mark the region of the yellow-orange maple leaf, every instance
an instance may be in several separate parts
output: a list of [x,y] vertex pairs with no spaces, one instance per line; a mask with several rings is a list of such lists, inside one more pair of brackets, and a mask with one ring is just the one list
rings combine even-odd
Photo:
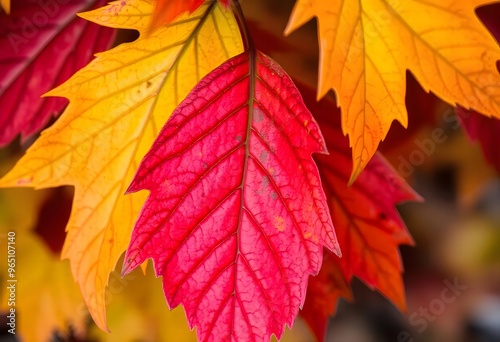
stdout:
[[317,16],[320,48],[320,70],[318,90],[318,97],[322,97],[331,89],[336,90],[337,102],[342,110],[342,126],[344,134],[348,134],[353,152],[353,170],[351,181],[361,172],[375,152],[380,141],[384,139],[394,119],[406,127],[408,122],[405,104],[405,72],[410,69],[425,90],[432,91],[447,102],[474,109],[484,114],[500,118],[500,77],[495,64],[500,58],[500,47],[475,15],[474,8],[493,2],[489,0],[374,0],[346,1],[321,0],[297,0],[285,33],[289,33]]
[[0,187],[26,186],[40,188],[74,184],[75,196],[62,256],[69,259],[74,277],[79,284],[88,308],[96,324],[102,329],[106,330],[105,291],[109,274],[129,242],[131,230],[146,196],[142,193],[123,196],[138,165],[173,110],[201,78],[224,61],[243,50],[240,34],[233,14],[213,1],[208,1],[191,15],[182,15],[174,22],[146,36],[153,8],[150,0],[121,0],[99,9],[83,14],[86,19],[105,26],[138,30],[142,34],[136,41],[121,45],[109,51],[98,54],[97,58],[62,85],[48,94],[52,96],[65,96],[71,102],[55,124],[44,132],[10,172],[0,180]]
[[9,13],[10,15],[10,6],[11,8],[10,0],[0,0],[0,7],[4,9],[8,15]]

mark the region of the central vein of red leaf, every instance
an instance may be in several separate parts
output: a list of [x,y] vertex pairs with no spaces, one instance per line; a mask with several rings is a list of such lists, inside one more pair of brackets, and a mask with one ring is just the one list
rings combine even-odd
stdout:
[[[236,252],[236,258],[238,258],[240,254],[240,236],[239,232],[243,219],[243,210],[246,210],[245,197],[245,186],[248,169],[248,161],[250,157],[250,148],[251,132],[253,120],[253,110],[255,94],[255,81],[256,77],[255,72],[255,50],[251,49],[249,56],[249,76],[250,80],[249,85],[249,93],[250,95],[247,103],[248,109],[248,117],[246,129],[245,146],[245,154],[242,177],[240,185],[240,208],[237,227],[236,240],[237,251]],[[236,274],[238,274],[238,264],[235,259],[235,271],[233,279],[233,295],[236,296],[237,289]],[[233,300],[233,317],[235,314],[235,305],[236,301]],[[231,331],[234,331],[234,319],[231,327]]]

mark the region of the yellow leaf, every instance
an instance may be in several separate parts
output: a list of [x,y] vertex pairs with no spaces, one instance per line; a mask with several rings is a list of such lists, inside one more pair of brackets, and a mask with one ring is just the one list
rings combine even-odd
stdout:
[[[44,342],[49,341],[55,330],[62,332],[67,331],[69,323],[79,334],[83,333],[88,314],[78,288],[73,279],[67,262],[61,262],[59,258],[50,251],[40,237],[32,231],[37,222],[39,209],[43,201],[47,198],[48,192],[25,189],[1,190],[0,195],[0,249],[7,252],[8,232],[15,232],[14,242],[15,252],[15,305],[9,306],[10,290],[2,289],[0,299],[0,310],[10,312],[11,307],[15,309],[16,319],[16,331],[25,341]],[[7,263],[0,262],[0,278],[8,275]],[[14,283],[7,283],[6,279],[0,279],[3,287]]]
[[10,15],[10,9],[11,7],[10,0],[0,0],[0,7],[4,9],[8,15],[9,13]]
[[143,157],[173,110],[201,78],[228,58],[240,53],[243,49],[238,27],[232,12],[224,9],[214,1],[208,1],[193,14],[180,16],[176,21],[148,35],[144,34],[150,21],[152,2],[144,0],[123,0],[81,15],[85,18],[99,24],[118,28],[135,29],[142,33],[138,39],[97,55],[96,59],[61,86],[50,92],[50,96],[65,96],[71,102],[55,124],[44,132],[10,172],[0,180],[0,187],[26,186],[40,188],[68,185],[75,185],[75,197],[62,256],[69,259],[74,277],[79,284],[88,308],[96,324],[106,331],[105,292],[109,273],[113,270],[119,257],[128,245],[131,230],[146,196],[142,193],[124,196],[129,183]]
[[317,0],[297,0],[285,33],[289,33],[317,16],[320,48],[320,71],[317,97],[322,98],[330,89],[336,90],[337,102],[342,110],[342,128],[344,133],[349,135],[354,164],[351,183],[364,168],[376,150],[380,141],[384,139],[394,119],[406,127],[408,122],[405,104],[405,72],[410,69],[425,90],[430,90],[452,105],[458,104],[500,119],[500,78],[495,64],[500,58],[500,50],[496,42],[475,15],[474,8],[493,2],[489,0],[371,0],[349,1]]

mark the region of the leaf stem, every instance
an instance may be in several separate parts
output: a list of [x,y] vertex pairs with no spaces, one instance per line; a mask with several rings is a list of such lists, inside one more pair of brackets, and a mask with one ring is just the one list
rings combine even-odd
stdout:
[[248,28],[246,20],[242,9],[239,0],[234,0],[235,13],[240,30],[242,34],[243,40],[245,46],[245,50],[249,50],[252,54],[255,49],[254,44]]

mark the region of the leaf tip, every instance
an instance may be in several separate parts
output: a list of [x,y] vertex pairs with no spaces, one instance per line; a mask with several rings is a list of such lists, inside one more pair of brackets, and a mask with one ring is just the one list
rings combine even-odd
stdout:
[[62,94],[59,90],[60,87],[56,87],[39,96],[42,98],[51,97],[60,97],[67,98],[66,96]]
[[124,195],[126,195],[134,193],[140,190],[136,185],[134,181],[136,179],[134,179],[128,187],[124,193]]
[[292,13],[283,33],[284,36],[287,37],[293,33],[295,31],[301,26],[305,23],[297,22],[296,21],[293,15],[295,13]]
[[94,300],[89,301],[85,301],[90,315],[96,326],[101,330],[106,333],[110,333],[111,332],[108,327],[107,322],[105,307],[98,304],[97,305],[97,301],[92,301]]
[[337,239],[336,241],[335,239],[335,243],[333,253],[337,255],[340,258],[342,258],[342,252],[340,246]]
[[406,301],[406,297],[403,292],[402,297],[397,299],[399,300],[391,300],[396,307],[398,309],[402,312],[400,313],[407,314],[408,312],[408,310]]
[[127,275],[133,271],[140,263],[137,259],[137,253],[133,253],[134,255],[135,256],[131,256],[131,254],[128,249],[127,251],[123,262],[122,268],[120,274],[121,278]]
[[353,168],[350,178],[347,184],[348,187],[351,187],[356,180],[359,175],[361,174],[362,170],[362,168],[358,165],[357,167]]
[[0,9],[2,9],[2,7],[7,14],[8,15],[10,15],[11,9],[11,7],[10,0],[0,0]]
[[296,4],[294,9],[293,9],[283,33],[285,37],[289,36],[290,34],[296,30],[306,22],[309,20],[299,21],[296,16],[297,10],[297,4]]
[[284,31],[283,32],[283,36],[288,37],[293,31],[293,27],[292,29],[291,24],[289,21]]
[[411,189],[413,198],[410,200],[416,202],[421,203],[425,202],[425,198],[423,197],[418,193],[415,190]]
[[93,22],[93,14],[95,14],[96,10],[93,10],[89,11],[75,13],[77,14],[75,15],[85,20]]
[[362,154],[357,154],[353,148],[353,163],[351,175],[347,185],[348,185],[348,187],[352,186],[352,185],[367,166],[376,151],[376,147],[374,150],[367,153],[365,150]]
[[121,277],[124,277],[131,272],[134,268],[134,266],[132,262],[133,260],[130,258],[126,258],[128,259],[124,260],[120,274]]
[[330,234],[329,232],[328,237],[326,240],[323,244],[325,247],[338,257],[340,258],[342,257],[342,253],[339,242],[334,229],[333,223],[330,221],[329,225],[331,229]]

